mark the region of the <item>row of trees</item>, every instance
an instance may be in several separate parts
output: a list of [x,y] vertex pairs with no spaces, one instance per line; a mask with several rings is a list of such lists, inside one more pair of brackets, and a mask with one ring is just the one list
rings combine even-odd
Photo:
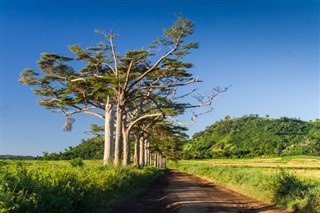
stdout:
[[[31,85],[35,94],[41,97],[39,104],[53,111],[66,115],[66,122],[64,130],[71,131],[74,120],[71,116],[78,113],[86,113],[104,119],[104,164],[113,162],[117,168],[121,160],[121,151],[123,166],[128,166],[130,162],[130,139],[134,140],[134,164],[138,166],[143,164],[150,154],[151,150],[161,157],[170,157],[175,148],[171,141],[179,143],[186,138],[182,128],[174,125],[175,122],[181,124],[176,117],[182,114],[188,109],[208,106],[210,111],[210,106],[215,97],[226,89],[215,88],[210,94],[195,97],[196,103],[188,103],[184,101],[186,97],[191,96],[196,90],[183,93],[178,89],[201,81],[193,76],[189,71],[193,63],[183,61],[184,57],[189,54],[191,50],[198,47],[198,42],[187,42],[187,37],[193,33],[194,23],[178,15],[177,19],[172,27],[165,29],[163,37],[158,39],[147,49],[128,50],[124,55],[118,53],[114,44],[114,40],[117,36],[112,32],[108,33],[101,31],[95,31],[104,36],[107,42],[100,42],[96,46],[83,49],[76,44],[69,47],[70,51],[74,53],[76,57],[68,57],[50,53],[43,53],[38,63],[40,73],[30,69],[25,69],[20,76],[20,82],[27,85]],[[192,113],[192,122],[199,114]]]

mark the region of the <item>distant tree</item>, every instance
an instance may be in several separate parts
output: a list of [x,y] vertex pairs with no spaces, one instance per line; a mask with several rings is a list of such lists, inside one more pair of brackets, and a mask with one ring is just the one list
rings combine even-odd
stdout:
[[104,128],[105,127],[94,124],[91,124],[90,129],[90,130],[85,132],[85,133],[98,136],[103,136],[104,134]]

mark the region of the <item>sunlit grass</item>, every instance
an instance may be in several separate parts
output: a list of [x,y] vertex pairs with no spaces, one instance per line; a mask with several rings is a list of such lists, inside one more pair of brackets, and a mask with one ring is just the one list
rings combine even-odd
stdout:
[[[181,164],[191,166],[201,165],[212,166],[231,166],[244,167],[267,168],[273,168],[275,169],[280,168],[284,168],[289,170],[297,175],[308,178],[313,178],[317,179],[320,178],[320,157],[300,156],[292,156],[288,157],[266,158],[242,159],[220,159],[198,160],[183,160],[178,162]],[[272,171],[271,169],[267,171]]]
[[110,206],[148,186],[161,171],[151,167],[146,167],[142,169],[124,168],[114,169],[112,165],[104,166],[101,161],[84,161],[83,164],[74,164],[70,161],[7,161],[0,161],[0,212],[93,212],[106,212],[110,210]]

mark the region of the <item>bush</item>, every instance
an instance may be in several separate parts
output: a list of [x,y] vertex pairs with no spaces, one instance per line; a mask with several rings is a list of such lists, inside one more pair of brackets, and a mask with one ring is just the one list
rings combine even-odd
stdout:
[[301,212],[307,212],[320,213],[320,186],[313,188],[308,194],[308,196],[306,204],[301,210]]
[[273,196],[272,199],[273,202],[281,205],[287,207],[291,208],[296,210],[301,209],[301,206],[305,205],[304,202],[305,199],[309,189],[312,187],[307,184],[299,179],[294,175],[287,172],[283,169],[280,169],[280,170],[277,174],[273,176],[272,181],[270,185],[270,188]]
[[274,196],[274,200],[279,200],[286,196],[288,196],[288,194],[293,196],[300,187],[300,183],[298,179],[294,176],[284,171],[286,170],[282,169],[278,173],[278,174],[273,177],[272,188]]
[[84,166],[84,162],[81,158],[77,157],[79,158],[75,158],[71,160],[70,159],[70,163],[72,167],[83,167]]

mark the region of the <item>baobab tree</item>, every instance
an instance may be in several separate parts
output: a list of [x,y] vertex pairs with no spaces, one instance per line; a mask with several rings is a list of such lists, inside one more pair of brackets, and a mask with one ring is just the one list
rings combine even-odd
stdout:
[[142,130],[143,136],[140,139],[140,150],[139,155],[140,159],[139,163],[134,165],[140,166],[138,165],[144,165],[147,161],[148,157],[150,160],[150,155],[152,155],[154,159],[154,164],[158,167],[162,167],[167,159],[172,160],[176,160],[181,158],[182,154],[182,145],[187,141],[188,137],[185,132],[188,128],[175,125],[168,121],[159,119],[158,121],[151,123],[153,124],[147,123],[149,127]]
[[[199,104],[181,103],[183,98],[192,94],[195,90],[183,95],[177,95],[178,88],[195,83],[202,82],[197,78],[193,77],[189,70],[193,64],[182,59],[191,52],[189,51],[198,47],[198,42],[187,42],[186,38],[192,34],[194,29],[194,23],[178,15],[176,20],[172,27],[165,29],[163,37],[158,39],[147,49],[128,50],[123,56],[117,53],[114,43],[116,36],[113,32],[96,31],[104,36],[107,42],[100,42],[96,46],[83,49],[76,44],[69,47],[70,51],[74,53],[74,57],[61,56],[51,53],[43,53],[38,63],[40,73],[28,68],[23,71],[20,78],[21,83],[33,86],[34,94],[41,96],[39,104],[53,111],[60,112],[66,116],[66,130],[71,130],[73,120],[71,116],[77,113],[86,113],[105,120],[105,140],[104,163],[113,162],[116,167],[120,165],[120,150],[123,139],[123,165],[127,166],[130,162],[130,143],[129,139],[130,133],[134,126],[145,120],[162,118],[178,122],[175,116],[182,114],[187,108],[210,106],[214,98],[227,89],[217,89],[205,99],[197,97]],[[83,68],[76,70],[83,62],[86,64]],[[78,61],[82,61],[78,67],[73,65]],[[135,106],[140,105],[138,112]],[[114,156],[111,154],[114,148]],[[193,118],[198,116],[194,114]]]

